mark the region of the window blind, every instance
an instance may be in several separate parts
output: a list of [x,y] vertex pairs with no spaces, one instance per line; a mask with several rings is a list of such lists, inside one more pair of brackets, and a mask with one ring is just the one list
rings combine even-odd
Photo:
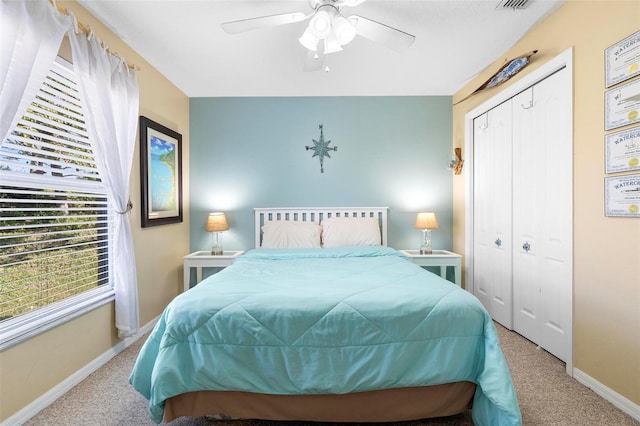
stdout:
[[2,142],[0,154],[0,322],[10,321],[44,308],[54,311],[67,309],[79,295],[95,292],[97,288],[110,289],[109,264],[110,225],[113,213],[104,187],[101,182],[86,129],[78,90],[71,65],[59,57],[53,65],[36,97],[10,136]]

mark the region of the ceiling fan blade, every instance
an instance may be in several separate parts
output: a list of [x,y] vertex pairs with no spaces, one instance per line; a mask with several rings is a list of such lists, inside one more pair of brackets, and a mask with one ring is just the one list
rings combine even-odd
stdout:
[[326,62],[326,56],[328,56],[324,54],[324,43],[320,42],[316,51],[307,50],[307,54],[303,69],[304,72],[313,72],[318,71],[324,69]]
[[293,12],[291,13],[279,14],[247,19],[240,20],[222,23],[221,26],[225,32],[232,34],[236,34],[262,28],[300,22],[311,16],[311,14],[305,14],[301,12]]
[[394,50],[401,51],[411,46],[415,39],[415,36],[405,32],[370,19],[355,15],[347,17],[356,27],[357,34],[370,40],[381,44]]

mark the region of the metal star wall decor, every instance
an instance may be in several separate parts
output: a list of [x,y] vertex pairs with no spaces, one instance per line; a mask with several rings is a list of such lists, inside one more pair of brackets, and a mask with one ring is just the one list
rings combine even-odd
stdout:
[[320,133],[319,141],[313,140],[314,146],[305,146],[306,151],[313,149],[314,153],[311,158],[318,156],[320,161],[320,167],[321,173],[324,173],[323,161],[324,157],[331,158],[328,151],[337,151],[338,147],[337,146],[331,147],[327,146],[331,143],[331,140],[325,142],[323,132],[323,125],[321,124],[319,125]]

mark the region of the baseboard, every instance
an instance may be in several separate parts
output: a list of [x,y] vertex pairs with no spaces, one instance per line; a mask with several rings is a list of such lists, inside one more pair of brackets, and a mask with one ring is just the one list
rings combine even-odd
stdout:
[[597,394],[606,400],[610,402],[615,406],[638,421],[640,421],[640,405],[634,403],[596,380],[578,369],[574,368],[573,373],[573,377],[579,382],[593,390]]
[[105,352],[47,392],[19,411],[1,423],[1,426],[17,426],[22,424],[50,405],[99,368],[104,365],[139,339],[148,332],[151,331],[160,317],[160,315],[148,323],[141,327],[135,335],[126,338]]

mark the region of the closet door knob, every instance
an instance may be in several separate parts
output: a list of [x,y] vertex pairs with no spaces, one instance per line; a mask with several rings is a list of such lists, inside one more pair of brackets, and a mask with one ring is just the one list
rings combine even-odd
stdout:
[[531,247],[529,243],[527,242],[525,242],[522,247],[526,252],[529,252],[531,249]]
[[495,244],[497,247],[501,247],[502,243],[501,239],[499,238],[495,240]]

